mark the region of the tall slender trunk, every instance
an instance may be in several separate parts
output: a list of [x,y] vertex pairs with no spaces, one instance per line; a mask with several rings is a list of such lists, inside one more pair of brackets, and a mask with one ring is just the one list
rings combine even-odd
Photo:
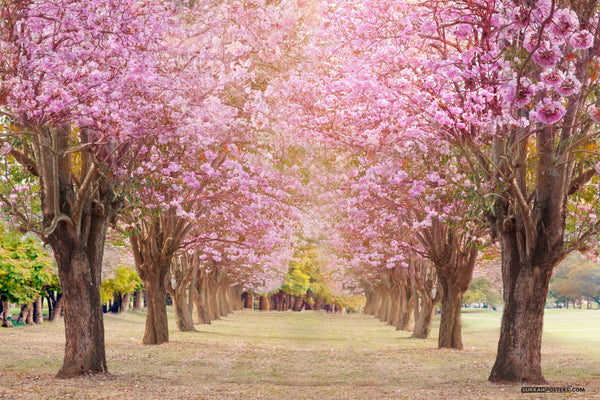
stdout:
[[144,290],[139,290],[135,292],[135,297],[133,309],[137,311],[142,310],[142,309],[144,305]]

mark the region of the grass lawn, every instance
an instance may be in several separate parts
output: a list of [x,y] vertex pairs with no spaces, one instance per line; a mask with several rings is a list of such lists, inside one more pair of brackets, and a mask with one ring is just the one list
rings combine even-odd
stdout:
[[520,386],[490,384],[486,381],[495,357],[501,313],[493,311],[466,311],[463,315],[463,351],[437,350],[437,318],[434,326],[432,338],[427,340],[408,339],[410,332],[397,331],[366,315],[333,315],[315,312],[275,312],[239,311],[208,326],[197,326],[197,332],[185,333],[171,331],[171,342],[158,346],[144,346],[140,344],[144,329],[145,313],[105,314],[107,354],[110,375],[86,377],[63,381],[52,378],[61,365],[64,342],[64,330],[61,323],[0,330],[0,400],[17,399],[249,399],[370,399],[600,399],[600,310],[562,310],[547,310],[543,349],[543,371],[550,385],[584,387],[585,393],[561,394],[520,394]]

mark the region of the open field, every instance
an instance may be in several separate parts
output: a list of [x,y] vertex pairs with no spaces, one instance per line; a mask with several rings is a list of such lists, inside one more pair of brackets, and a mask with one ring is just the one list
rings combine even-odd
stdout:
[[107,356],[111,375],[86,377],[65,381],[52,378],[61,365],[64,342],[62,323],[0,330],[0,399],[262,399],[515,399],[600,399],[600,310],[547,310],[543,351],[544,374],[550,385],[584,387],[585,393],[561,394],[520,394],[520,386],[499,386],[486,381],[494,360],[501,313],[492,311],[467,312],[463,314],[465,351],[437,350],[437,322],[431,340],[408,340],[409,332],[397,331],[366,315],[331,315],[317,312],[285,313],[246,311],[237,312],[208,326],[197,326],[198,332],[188,333],[171,332],[171,343],[153,347],[141,345],[145,314],[132,312],[121,315],[105,314]]

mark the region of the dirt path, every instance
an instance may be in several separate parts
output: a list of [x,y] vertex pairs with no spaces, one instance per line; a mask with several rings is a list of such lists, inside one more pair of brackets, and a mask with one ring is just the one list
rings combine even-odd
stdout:
[[[139,344],[143,333],[144,314],[106,315],[107,355],[111,376],[95,376],[63,381],[52,378],[62,362],[63,330],[61,324],[45,324],[17,330],[0,330],[0,399],[213,399],[276,400],[367,399],[560,399],[568,396],[560,394],[536,395],[520,395],[520,386],[499,386],[488,383],[486,379],[494,359],[496,337],[474,325],[465,327],[465,352],[436,350],[437,339],[421,340],[408,339],[410,332],[398,332],[370,317],[362,315],[334,315],[313,312],[285,313],[242,311],[207,326],[197,326],[198,332],[187,333],[171,332],[171,342],[153,348]],[[585,386],[586,394],[572,394],[567,398],[588,399],[600,398],[600,380],[596,371],[590,371],[596,360],[555,347],[548,354],[551,378],[555,367],[562,365],[563,371],[558,370],[551,386]],[[582,372],[570,371],[564,363],[576,356]],[[574,378],[564,374],[580,374]]]

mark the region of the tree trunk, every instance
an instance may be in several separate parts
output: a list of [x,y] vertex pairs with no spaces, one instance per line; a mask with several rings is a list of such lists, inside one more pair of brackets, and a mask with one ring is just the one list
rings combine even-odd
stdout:
[[439,330],[438,348],[442,348],[463,349],[461,330],[461,309],[464,293],[468,290],[472,277],[478,253],[478,249],[474,246],[470,244],[466,244],[455,235],[449,235],[447,242],[450,246],[449,256],[442,265],[436,265],[437,278],[442,291],[441,308],[441,318]]
[[34,310],[33,321],[35,324],[39,324],[43,323],[43,298],[42,296],[38,296],[35,301],[34,306]]
[[57,300],[51,317],[49,320],[50,322],[54,322],[58,319],[62,317],[64,300],[62,294],[59,294],[58,300]]
[[364,293],[366,301],[365,300],[365,305],[363,309],[363,313],[367,315],[373,315],[373,305],[375,297],[374,290],[371,288],[367,288],[369,289],[365,289]]
[[209,290],[209,278],[205,268],[201,268],[199,271],[199,276],[196,283],[196,293],[194,297],[194,322],[197,324],[211,324],[210,302],[211,300]]
[[[45,240],[52,248],[58,268],[59,281],[62,289],[66,344],[63,365],[57,374],[57,378],[68,378],[93,373],[107,372],[104,337],[104,327],[100,289],[105,240],[109,222],[113,222],[120,207],[120,201],[115,198],[112,181],[105,174],[101,174],[87,151],[81,152],[75,168],[70,152],[71,146],[95,142],[98,137],[98,133],[84,128],[80,129],[78,143],[73,143],[74,132],[69,121],[58,126],[42,128],[38,135],[40,145],[34,150],[39,173],[40,196],[43,216],[43,226],[46,232]],[[74,185],[77,174],[80,184]],[[97,151],[105,149],[101,145]]]
[[176,326],[178,330],[182,332],[195,331],[193,320],[193,298],[192,300],[193,295],[191,294],[192,290],[191,289],[187,292],[181,293],[173,295],[173,305],[174,309]]
[[270,309],[269,298],[266,294],[259,296],[259,310],[263,311],[267,311]]
[[124,312],[128,311],[130,307],[131,297],[131,293],[125,293],[122,297],[121,305],[121,309],[120,312]]
[[28,304],[25,304],[21,306],[21,308],[20,313],[17,319],[18,324],[19,323],[32,324],[33,319],[32,318],[32,305]]
[[245,295],[244,304],[244,308],[249,309],[253,309],[254,307],[254,293],[252,292],[246,292]]
[[521,269],[516,277],[503,277],[511,290],[504,294],[505,306],[502,319],[496,360],[488,380],[495,382],[524,382],[532,384],[546,383],[541,370],[541,349],[544,308],[548,292],[548,287],[552,271],[551,267],[530,267]]
[[389,288],[386,283],[382,283],[378,290],[382,299],[379,309],[376,316],[381,322],[386,322],[389,314],[390,308],[390,293]]
[[[434,302],[430,296],[425,295],[421,297],[420,306],[416,304],[415,308],[417,311],[417,315],[414,328],[413,333],[411,337],[414,338],[425,339],[429,338],[432,327],[433,318],[435,306],[437,303],[437,301]],[[418,304],[418,301],[414,302]]]
[[450,348],[459,350],[463,349],[463,346],[461,332],[461,309],[463,294],[454,290],[444,287],[442,291],[441,310],[439,333],[438,344],[438,348]]
[[[104,339],[104,328],[102,306],[99,289],[101,280],[101,266],[102,254],[95,256],[96,261],[93,265],[80,242],[68,243],[64,240],[58,240],[52,244],[59,269],[59,274],[63,295],[61,299],[64,318],[66,342],[64,360],[63,365],[57,374],[57,378],[68,378],[91,373],[107,373]],[[97,243],[96,252],[103,253],[105,228]],[[57,303],[57,310],[55,314],[61,314]]]
[[12,320],[11,309],[11,305],[9,301],[3,300],[2,301],[2,306],[3,310],[2,317],[2,327],[9,327],[7,328],[13,327],[11,320],[7,320],[10,316]]
[[193,314],[194,298],[197,291],[196,283],[199,269],[199,260],[198,255],[195,251],[193,254],[185,254],[173,259],[171,266],[171,276],[174,281],[174,286],[168,285],[168,290],[173,300],[176,326],[179,331],[195,331],[193,320]]
[[400,287],[399,317],[398,320],[397,330],[411,331],[414,329],[415,317],[415,304],[416,292],[414,295],[409,283],[408,281],[403,283]]
[[138,311],[142,310],[142,309],[144,305],[144,290],[139,290],[135,292],[134,307],[133,305],[134,310]]
[[[425,339],[429,337],[431,330],[434,310],[441,297],[439,292],[436,288],[437,279],[435,271],[433,267],[423,260],[419,259],[411,260],[409,271],[411,282],[411,287],[414,299],[415,321],[413,333],[411,337]],[[435,289],[435,298],[433,293]]]
[[166,304],[167,291],[165,278],[168,267],[163,266],[160,270],[158,274],[138,271],[140,277],[143,281],[146,292],[147,312],[144,336],[143,336],[142,344],[152,345],[161,344],[169,341],[168,322]]

